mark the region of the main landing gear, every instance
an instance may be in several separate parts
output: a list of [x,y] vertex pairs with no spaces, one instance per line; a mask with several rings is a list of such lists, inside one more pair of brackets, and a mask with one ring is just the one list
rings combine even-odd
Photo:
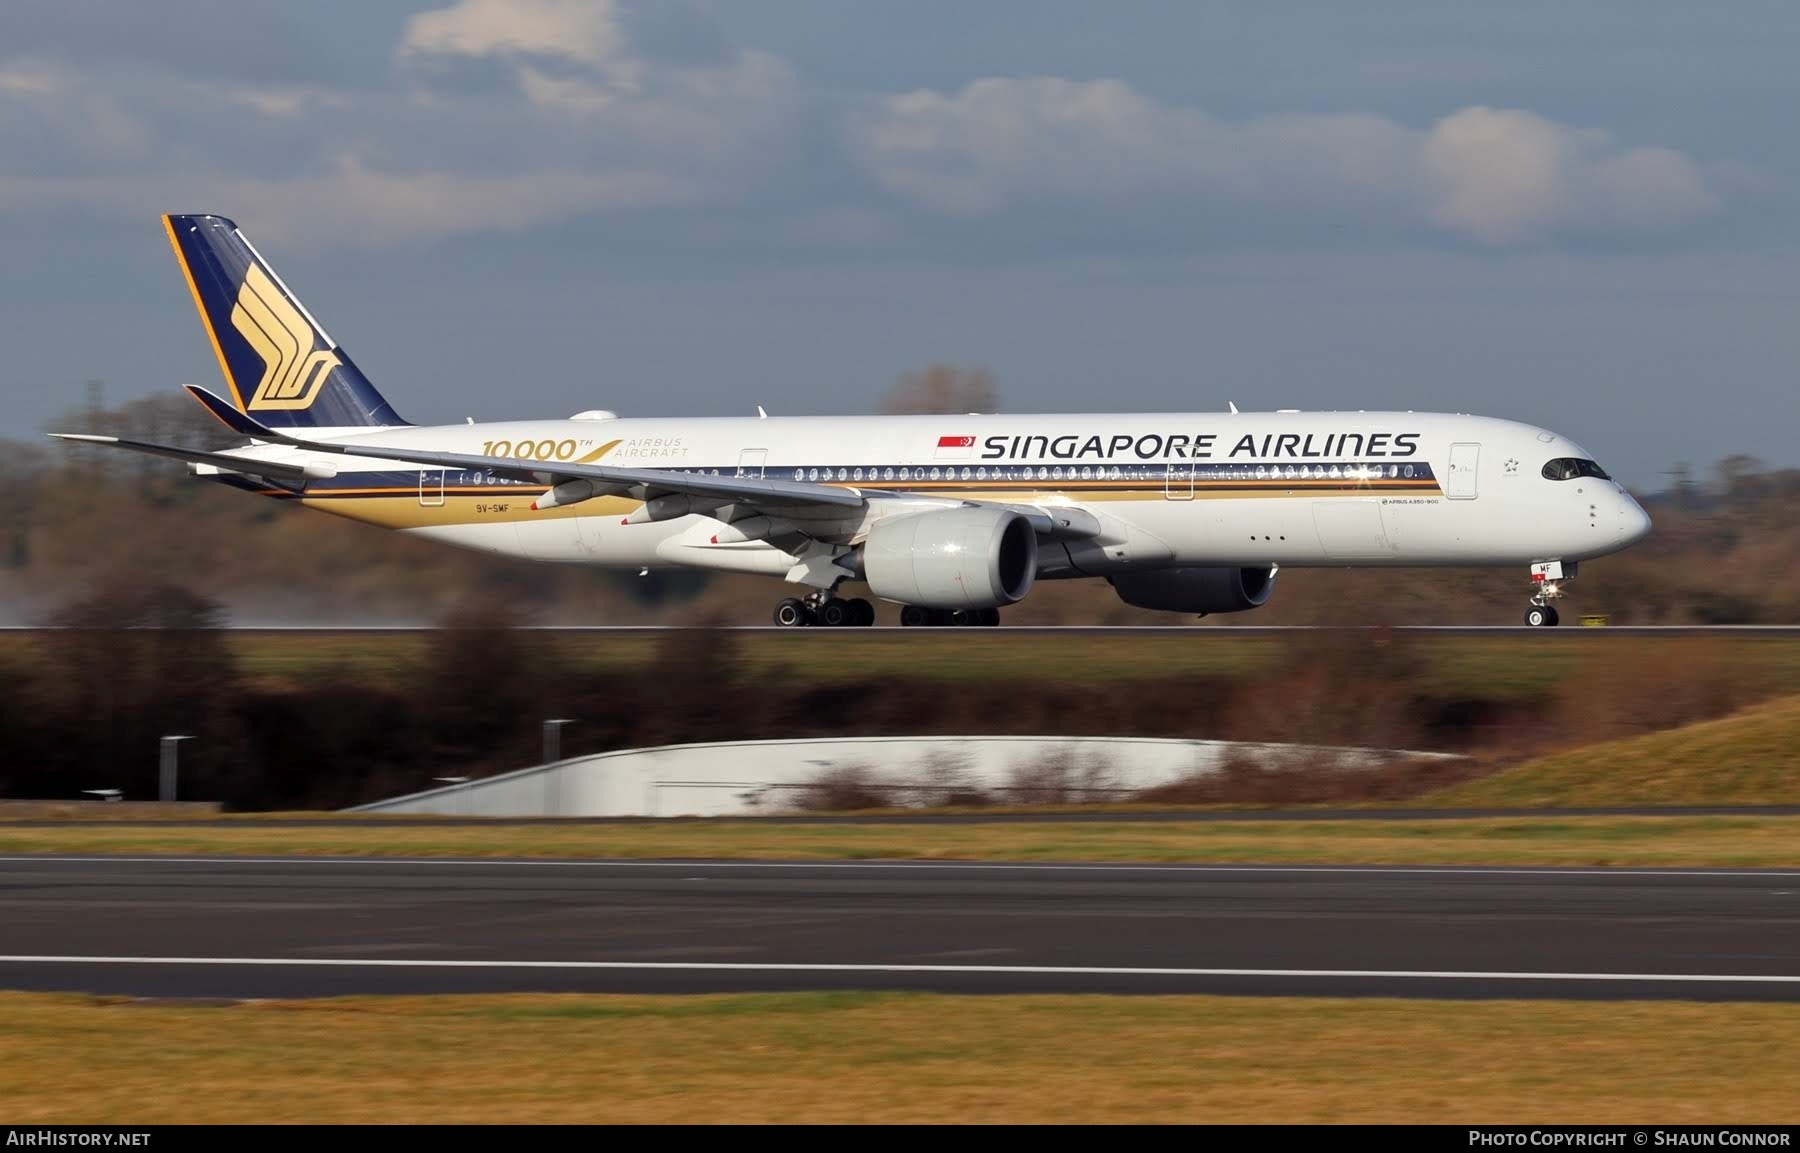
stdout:
[[804,598],[786,598],[776,605],[773,616],[775,624],[780,627],[868,627],[875,623],[875,610],[870,602],[861,598],[843,599],[819,591]]
[[956,626],[995,627],[1001,622],[998,608],[968,610],[951,610],[931,609],[914,605],[904,606],[899,617],[902,627],[941,627]]
[[1528,627],[1553,627],[1559,624],[1559,613],[1551,601],[1565,596],[1560,586],[1563,581],[1575,578],[1576,562],[1542,562],[1531,565],[1531,575],[1534,591],[1524,618]]

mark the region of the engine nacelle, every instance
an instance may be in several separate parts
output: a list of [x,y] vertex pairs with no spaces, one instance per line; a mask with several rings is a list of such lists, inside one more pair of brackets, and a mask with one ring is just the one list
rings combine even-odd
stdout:
[[991,608],[1018,602],[1034,584],[1037,565],[1037,535],[1030,521],[1016,512],[996,508],[966,507],[895,516],[877,521],[869,532],[862,550],[863,576],[876,596],[904,604],[943,609]]
[[1262,606],[1267,601],[1275,584],[1276,568],[1223,567],[1180,567],[1117,574],[1108,579],[1125,603],[1141,608],[1203,615],[1241,611]]

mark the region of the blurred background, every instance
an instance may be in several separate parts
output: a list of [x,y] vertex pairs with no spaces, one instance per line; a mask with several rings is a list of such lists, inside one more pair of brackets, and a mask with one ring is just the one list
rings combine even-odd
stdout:
[[[726,735],[1001,731],[1311,740],[1510,754],[1677,724],[1796,689],[1785,647],[1713,637],[1544,645],[1361,634],[1234,638],[1241,625],[1516,625],[1527,579],[1520,570],[1285,570],[1264,608],[1205,621],[1129,608],[1101,581],[1039,583],[1005,625],[1183,625],[1181,638],[1104,637],[754,637],[713,629],[767,623],[775,582],[701,572],[608,572],[484,556],[285,506],[190,478],[174,463],[46,442],[44,431],[102,433],[209,448],[234,443],[177,386],[217,383],[216,366],[156,222],[162,212],[216,212],[235,218],[409,421],[558,417],[599,406],[630,416],[951,412],[1220,412],[1271,408],[1463,411],[1542,424],[1578,440],[1651,511],[1649,539],[1581,567],[1564,625],[1766,625],[1800,621],[1799,392],[1788,385],[1800,354],[1800,138],[1792,134],[1794,6],[1531,0],[1486,10],[1397,2],[1378,21],[1348,6],[998,0],[982,4],[569,0],[355,2],[15,0],[0,8],[0,239],[9,255],[0,295],[0,608],[0,796],[63,796],[89,784],[152,794],[161,734],[194,734],[179,755],[196,794],[243,807],[338,806],[533,762],[543,718],[569,716],[565,754]],[[550,627],[688,625],[695,633],[598,637]],[[385,628],[412,634],[258,636],[247,630]]]

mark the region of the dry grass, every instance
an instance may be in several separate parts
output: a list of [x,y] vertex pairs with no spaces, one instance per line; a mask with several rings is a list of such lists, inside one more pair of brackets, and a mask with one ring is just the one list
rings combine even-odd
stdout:
[[1437,807],[1477,806],[1558,807],[1628,803],[1637,805],[1800,804],[1800,697],[1787,697],[1719,719],[1624,739],[1604,742],[1535,760],[1483,778],[1429,794],[1415,803]]
[[541,824],[372,826],[351,821],[320,826],[279,827],[245,821],[203,825],[25,825],[0,828],[0,853],[58,853],[505,857],[794,859],[799,860],[954,859],[1154,861],[1362,864],[1800,866],[1800,817],[1766,816],[1662,817],[1535,817],[1483,819],[1277,820],[923,824],[778,824],[746,820],[584,825]]
[[[1298,649],[1365,646],[1381,633],[1254,635],[1226,626],[1195,626],[1178,635],[1083,633],[1055,636],[957,630],[908,633],[813,632],[739,634],[733,637],[743,669],[758,674],[780,673],[808,682],[906,675],[969,681],[999,677],[1091,683],[1122,679],[1162,679],[1185,675],[1253,675]],[[1602,664],[1619,673],[1650,669],[1689,678],[1697,684],[1717,683],[1717,676],[1691,677],[1697,663],[1800,689],[1800,643],[1785,638],[1654,637],[1620,636],[1596,634],[1565,637],[1404,637],[1419,681],[1446,695],[1480,692],[1514,696],[1542,691]],[[428,656],[432,633],[270,632],[244,629],[226,635],[241,672],[253,679],[393,677],[417,668]],[[658,633],[528,633],[534,652],[552,656],[579,670],[637,671],[656,660]],[[22,631],[0,636],[0,660],[33,660],[44,634]]]
[[666,997],[532,995],[271,1002],[215,1007],[0,993],[0,1113],[10,1124],[329,1123],[1225,1123],[1777,1123],[1791,1121],[1800,1100],[1800,1006],[1776,1004],[1473,1002],[1187,997],[974,997],[849,993]]

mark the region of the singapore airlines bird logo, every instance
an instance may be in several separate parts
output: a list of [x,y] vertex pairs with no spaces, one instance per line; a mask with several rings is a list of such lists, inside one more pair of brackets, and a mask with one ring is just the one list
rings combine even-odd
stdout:
[[315,350],[315,334],[306,319],[254,263],[248,269],[230,318],[236,329],[264,361],[264,372],[246,406],[250,410],[287,409],[309,409],[331,371],[341,364],[339,357],[329,349]]

